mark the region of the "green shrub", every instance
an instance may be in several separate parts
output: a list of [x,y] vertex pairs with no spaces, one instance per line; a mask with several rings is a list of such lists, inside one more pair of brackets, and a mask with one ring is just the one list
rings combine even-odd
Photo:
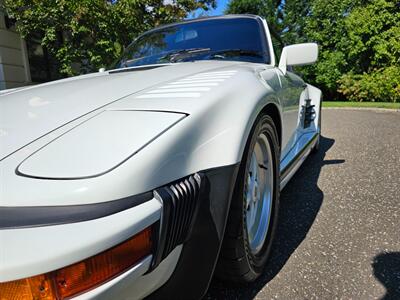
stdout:
[[353,101],[395,102],[400,102],[400,66],[391,66],[386,68],[375,70],[370,73],[365,73],[361,75],[357,74],[349,74],[343,75],[339,81],[339,92],[343,94],[348,100]]
[[17,21],[16,26],[17,31],[25,38],[33,34],[40,34],[40,43],[51,55],[57,59],[60,67],[58,72],[68,75],[75,75],[97,70],[110,64],[119,57],[124,47],[128,46],[133,39],[145,31],[161,24],[171,23],[185,18],[189,13],[198,9],[208,10],[216,5],[215,0],[181,0],[174,1],[152,0],[120,0],[116,1],[94,0],[54,0],[50,1],[32,0],[0,0],[0,9],[6,11],[9,16]]

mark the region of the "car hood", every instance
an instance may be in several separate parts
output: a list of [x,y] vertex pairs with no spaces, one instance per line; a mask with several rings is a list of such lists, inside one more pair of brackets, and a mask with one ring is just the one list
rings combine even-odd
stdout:
[[165,83],[206,71],[223,69],[230,66],[239,64],[234,62],[198,62],[194,68],[193,63],[187,63],[141,68],[136,68],[85,75],[52,82],[26,88],[21,90],[11,91],[0,96],[0,161],[28,144],[53,131],[83,116],[128,96],[159,85]]

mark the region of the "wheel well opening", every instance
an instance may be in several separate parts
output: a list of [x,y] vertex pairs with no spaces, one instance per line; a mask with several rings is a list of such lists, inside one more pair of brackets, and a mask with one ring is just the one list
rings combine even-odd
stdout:
[[280,114],[278,108],[273,104],[268,104],[263,108],[262,113],[268,114],[273,120],[276,127],[277,132],[279,141],[279,145],[281,148],[282,136],[282,126]]

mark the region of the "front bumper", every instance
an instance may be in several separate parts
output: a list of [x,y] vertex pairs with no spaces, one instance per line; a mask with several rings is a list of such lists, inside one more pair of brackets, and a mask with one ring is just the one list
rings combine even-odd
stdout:
[[232,166],[208,170],[172,183],[155,190],[153,198],[137,206],[100,218],[73,223],[34,227],[16,228],[7,228],[0,231],[0,244],[8,246],[0,248],[0,282],[33,276],[61,268],[101,252],[129,238],[145,228],[155,223],[160,224],[153,253],[145,258],[132,268],[113,279],[75,298],[80,299],[104,298],[133,299],[142,298],[154,292],[150,297],[159,299],[174,298],[199,299],[206,291],[214,269],[221,244],[232,192],[238,167]]
[[174,272],[167,283],[153,293],[148,299],[199,299],[203,297],[207,290],[215,268],[223,238],[232,195],[236,180],[237,173],[239,169],[239,164],[223,167],[209,170],[202,172],[202,181],[196,216],[193,221],[191,230],[189,235],[183,246],[182,252]]

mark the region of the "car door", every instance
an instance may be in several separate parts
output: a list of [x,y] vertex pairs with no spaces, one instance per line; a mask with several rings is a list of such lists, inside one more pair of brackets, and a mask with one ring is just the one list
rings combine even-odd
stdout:
[[295,144],[299,138],[298,133],[298,129],[301,125],[299,119],[299,106],[300,98],[305,88],[305,82],[298,76],[292,72],[288,71],[284,74],[280,69],[276,68],[276,71],[280,81],[281,88],[277,94],[281,101],[283,110],[282,131],[282,141],[281,158],[282,160],[285,156]]

